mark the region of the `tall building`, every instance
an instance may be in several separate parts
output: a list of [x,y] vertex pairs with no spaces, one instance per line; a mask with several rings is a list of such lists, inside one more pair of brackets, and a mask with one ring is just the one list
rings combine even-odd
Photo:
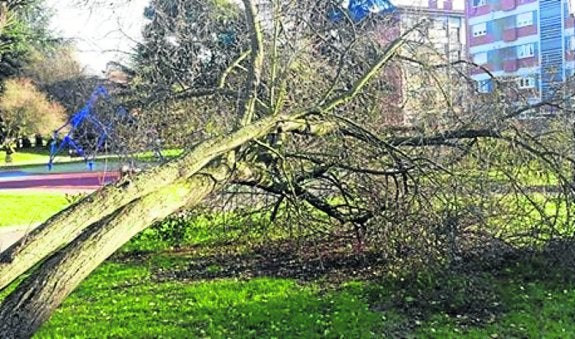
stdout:
[[478,92],[489,92],[493,90],[492,76],[514,85],[517,92],[530,103],[536,103],[559,95],[562,83],[573,74],[575,67],[575,41],[574,18],[570,13],[569,0],[466,0],[466,11],[468,42],[468,53],[471,60],[480,67],[473,68],[472,77],[477,83]]
[[424,4],[418,5],[398,5],[397,8],[398,15],[403,32],[404,31],[425,20],[429,22],[420,30],[421,34],[422,42],[432,48],[437,52],[441,59],[452,61],[461,60],[464,56],[466,49],[465,20],[464,10],[462,1],[454,3],[452,0],[430,0]]
[[[372,109],[366,107],[366,111],[373,111],[381,126],[419,127],[419,122],[426,120],[440,125],[438,117],[446,112],[462,106],[462,96],[468,92],[462,89],[467,84],[456,84],[455,79],[460,77],[462,65],[450,65],[450,63],[465,59],[466,45],[464,0],[338,0],[336,9],[321,13],[319,23],[325,15],[330,21],[343,25],[349,24],[344,18],[344,14],[362,29],[362,34],[379,43],[382,51],[391,42],[417,26],[406,38],[409,42],[402,47],[399,54],[416,62],[395,59],[386,66],[377,82],[380,89],[376,106]],[[273,8],[269,0],[258,0],[258,8],[265,27],[273,27],[266,21],[271,21]],[[335,40],[339,39],[336,25],[330,32],[329,37]],[[446,67],[428,67],[442,65]]]
[[[467,85],[459,82],[463,64],[453,65],[449,64],[465,58],[466,45],[464,1],[441,0],[409,1],[392,1],[396,8],[394,13],[395,25],[390,28],[389,22],[378,27],[376,37],[381,37],[382,43],[393,40],[414,27],[419,27],[406,37],[409,43],[399,53],[417,62],[408,62],[404,60],[392,65],[384,76],[388,79],[394,79],[394,94],[382,100],[382,106],[389,112],[387,124],[417,127],[434,125],[439,126],[445,122],[447,111],[461,109],[466,92],[463,88]],[[445,65],[443,67],[429,67],[429,66]]]

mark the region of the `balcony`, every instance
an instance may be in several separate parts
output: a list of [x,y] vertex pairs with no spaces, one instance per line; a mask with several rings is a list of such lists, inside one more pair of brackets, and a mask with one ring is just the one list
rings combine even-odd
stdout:
[[515,59],[511,60],[505,60],[503,63],[503,70],[506,72],[514,72],[518,70],[518,61]]
[[539,66],[539,61],[538,57],[534,56],[532,57],[520,59],[516,62],[518,63],[518,68],[523,68],[534,67]]
[[514,10],[517,7],[516,0],[502,0],[501,3],[501,10],[506,11]]
[[508,28],[503,31],[503,33],[502,37],[503,41],[508,42],[515,41],[517,38],[517,32],[516,28]]
[[484,74],[488,72],[493,72],[499,69],[495,64],[488,62],[485,63],[477,64],[477,66],[470,66],[468,70],[469,74],[472,75]]
[[487,44],[492,43],[496,41],[494,36],[491,34],[486,34],[481,36],[475,37],[471,37],[470,41],[469,42],[469,46],[475,46]]
[[537,25],[533,24],[533,25],[516,28],[517,32],[517,36],[518,38],[527,36],[534,35],[538,33]]

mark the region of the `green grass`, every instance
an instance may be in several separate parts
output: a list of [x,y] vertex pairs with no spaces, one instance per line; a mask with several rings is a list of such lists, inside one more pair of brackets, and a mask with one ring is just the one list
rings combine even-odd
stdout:
[[247,243],[252,244],[273,240],[284,239],[287,235],[285,230],[280,228],[270,229],[269,214],[265,213],[242,214],[231,212],[224,212],[218,213],[214,212],[208,215],[203,214],[172,217],[145,230],[123,247],[122,251],[162,251],[177,247],[216,247],[223,244],[236,243]]
[[571,337],[575,336],[575,284],[573,280],[565,281],[565,274],[561,270],[550,267],[537,267],[527,264],[509,270],[501,277],[493,278],[492,284],[498,295],[501,303],[506,311],[499,316],[492,319],[482,326],[457,326],[458,318],[437,313],[417,331],[418,334],[438,338],[457,338],[461,337],[476,338],[498,337],[503,338],[534,338],[538,337],[559,338]]
[[382,333],[386,317],[382,313],[370,311],[361,291],[352,284],[337,290],[324,291],[319,284],[300,285],[288,279],[260,278],[244,281],[233,279],[187,282],[154,282],[145,266],[107,263],[91,276],[59,309],[36,336],[40,338],[75,337],[215,337],[294,337],[305,338],[326,336],[369,337],[374,333]]
[[[28,150],[18,150],[12,155],[13,163],[4,163],[5,153],[0,151],[0,168],[6,167],[23,166],[28,165],[47,164],[49,160],[49,151],[45,149],[32,149]],[[77,162],[78,159],[71,158],[67,156],[58,156],[56,159],[57,162],[67,162],[76,160]]]
[[43,221],[68,205],[68,202],[64,193],[34,192],[4,191],[0,191],[0,206],[1,210],[0,227],[5,226],[26,226]]
[[[265,217],[258,216],[249,227],[245,225],[246,220],[232,214],[207,216],[189,216],[184,230],[174,222],[148,230],[123,248],[122,255],[144,251],[153,251],[146,256],[132,261],[109,260],[92,274],[59,308],[36,335],[40,338],[97,337],[208,337],[220,338],[287,337],[299,338],[338,337],[366,338],[377,337],[481,338],[494,337],[575,337],[575,279],[559,267],[536,261],[508,263],[494,271],[474,271],[470,273],[421,272],[393,278],[383,276],[380,281],[346,281],[336,283],[319,280],[302,284],[294,279],[269,276],[238,280],[233,271],[217,279],[203,278],[172,279],[159,275],[163,272],[185,270],[204,253],[225,255],[223,244],[240,240],[247,247],[240,249],[245,255],[255,240],[262,240],[266,225]],[[68,204],[64,195],[45,193],[1,193],[2,223],[20,218],[30,223],[29,211],[43,211],[48,216]],[[177,253],[169,250],[174,244],[174,236],[185,245],[194,247],[194,251]],[[216,274],[222,268],[212,263],[203,269]]]
[[[289,337],[296,338],[343,337],[364,338],[394,336],[448,338],[524,337],[570,337],[575,335],[575,284],[536,278],[536,271],[526,274],[514,267],[506,275],[498,277],[487,275],[478,282],[495,295],[497,301],[477,297],[465,277],[431,277],[429,286],[413,281],[360,282],[352,281],[335,286],[319,282],[300,284],[293,280],[268,277],[240,280],[234,278],[187,281],[157,281],[152,272],[184,264],[186,259],[175,255],[165,255],[159,260],[150,260],[137,263],[105,263],[71,295],[36,335],[40,338],[94,337],[211,337],[218,338]],[[483,323],[465,324],[466,314],[447,313],[447,303],[460,303],[461,310],[466,311],[472,300],[482,299],[486,308],[492,308],[494,303],[501,303],[503,312],[484,319]],[[447,287],[438,289],[444,292],[454,287],[454,298],[440,301],[442,294],[437,292],[438,284]]]
[[[12,162],[6,164],[4,160],[5,156],[5,152],[0,152],[0,169],[24,166],[37,165],[44,165],[48,163],[49,159],[49,151],[46,149],[27,149],[25,150],[17,150],[12,156]],[[54,162],[59,163],[84,162],[84,159],[80,157],[69,157],[63,151],[60,155],[56,156]],[[153,152],[141,152],[133,156],[143,161],[154,161],[155,159]],[[174,149],[162,150],[162,155],[166,158],[173,158],[179,156],[182,152],[182,150]],[[109,159],[113,160],[119,157],[115,155],[100,155],[97,159]]]

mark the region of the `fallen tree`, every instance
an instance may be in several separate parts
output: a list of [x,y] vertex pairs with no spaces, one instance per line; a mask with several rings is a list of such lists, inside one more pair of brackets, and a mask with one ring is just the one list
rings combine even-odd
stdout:
[[[545,221],[545,233],[554,234],[558,221],[549,220],[543,204],[523,191],[520,174],[512,172],[515,166],[535,161],[538,169],[553,172],[564,192],[563,198],[571,194],[571,184],[564,165],[567,151],[549,146],[557,144],[516,125],[510,106],[502,107],[498,100],[488,108],[495,115],[491,121],[478,120],[477,115],[455,106],[442,87],[456,85],[451,74],[434,76],[438,91],[424,97],[426,106],[417,100],[424,121],[423,113],[444,114],[433,126],[415,126],[403,131],[378,119],[383,115],[391,115],[403,109],[394,91],[389,92],[385,85],[397,85],[397,79],[390,76],[398,66],[393,56],[409,52],[419,54],[422,42],[412,42],[411,37],[421,26],[417,25],[384,43],[357,33],[369,31],[371,24],[381,24],[378,20],[367,20],[359,26],[349,18],[335,34],[330,32],[334,23],[320,22],[308,14],[333,5],[321,0],[305,7],[308,11],[279,2],[271,2],[274,14],[270,24],[261,25],[263,19],[252,1],[243,0],[250,58],[243,52],[222,72],[215,88],[185,88],[153,102],[169,103],[187,99],[225,111],[234,126],[229,129],[226,123],[215,133],[174,160],[102,188],[54,216],[0,256],[0,291],[25,273],[31,272],[0,305],[0,337],[30,337],[71,292],[99,265],[140,231],[179,210],[196,206],[209,196],[231,185],[240,185],[266,192],[277,199],[276,208],[286,201],[300,211],[312,208],[326,216],[329,221],[351,229],[360,245],[370,236],[400,249],[421,240],[420,248],[452,248],[459,233],[476,211],[468,206],[488,210],[494,187],[482,187],[490,175],[474,169],[500,164],[498,173],[509,178],[499,189],[507,187],[512,196],[519,192]],[[485,155],[488,148],[500,150],[512,148],[500,156]],[[417,238],[426,226],[434,236]],[[438,72],[426,62],[422,71]],[[467,87],[460,87],[462,95],[467,92]],[[510,216],[521,216],[514,210]],[[199,120],[212,118],[200,115]],[[517,157],[514,150],[526,158]],[[569,218],[559,221],[568,224]]]

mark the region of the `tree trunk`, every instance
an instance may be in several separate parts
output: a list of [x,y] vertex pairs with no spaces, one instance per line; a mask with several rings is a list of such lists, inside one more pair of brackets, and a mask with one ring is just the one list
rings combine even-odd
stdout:
[[47,260],[11,294],[3,302],[0,307],[0,338],[30,338],[50,315],[79,284],[85,278],[107,258],[134,236],[154,222],[162,219],[183,207],[196,205],[232,175],[230,169],[224,164],[197,174],[186,181],[182,180],[178,181],[127,205],[108,218],[91,226],[70,244]]
[[151,193],[182,178],[189,178],[200,170],[217,157],[238,147],[256,138],[262,137],[274,129],[277,123],[287,118],[282,116],[274,116],[263,119],[226,136],[207,141],[180,158],[161,166],[133,177],[129,177],[113,185],[107,186],[66,209],[52,217],[20,241],[0,255],[0,291],[18,277],[47,256],[76,238],[89,226],[111,215],[117,210],[141,197]]

